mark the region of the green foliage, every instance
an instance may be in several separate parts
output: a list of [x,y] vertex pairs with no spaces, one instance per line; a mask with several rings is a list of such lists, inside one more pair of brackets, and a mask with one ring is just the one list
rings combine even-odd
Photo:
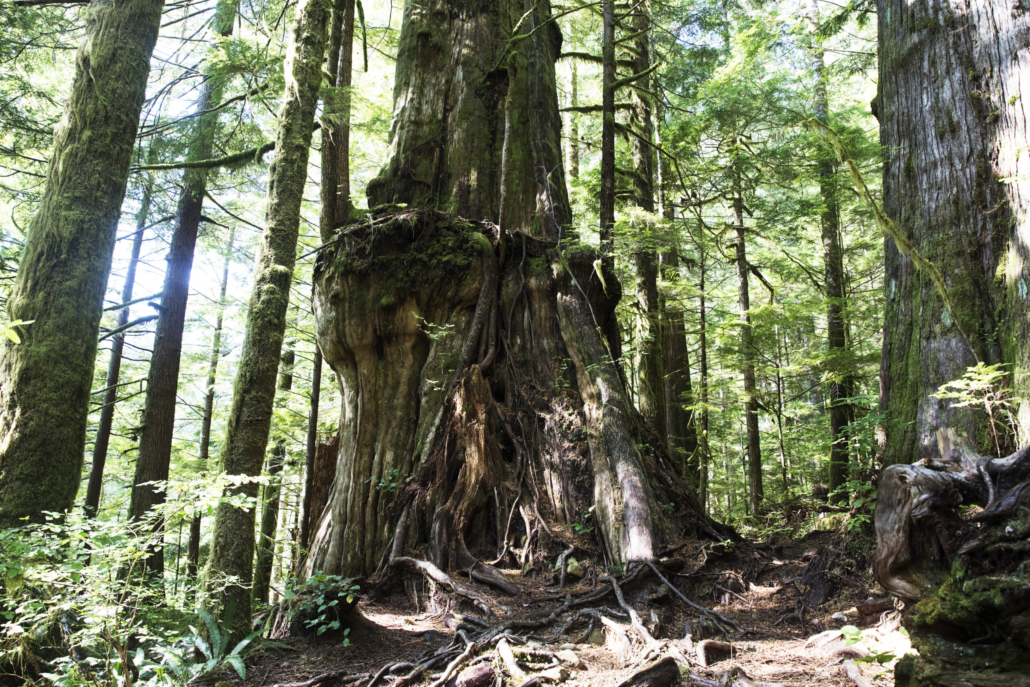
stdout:
[[967,368],[962,377],[943,384],[933,397],[952,401],[952,408],[979,407],[987,414],[990,432],[998,455],[1002,455],[1001,442],[1008,444],[1027,436],[1028,428],[1022,427],[1016,409],[1023,400],[1015,396],[1007,381],[1010,373],[1004,370],[1005,364],[987,365],[979,361],[975,366]]
[[[328,575],[319,571],[301,583],[292,578],[285,592],[284,602],[289,604],[293,616],[305,618],[305,627],[315,631],[316,635],[321,635],[325,632],[339,630],[341,626],[339,613],[343,606],[354,603],[361,588],[350,579],[335,575]],[[343,645],[348,647],[350,628],[345,628],[343,632]]]

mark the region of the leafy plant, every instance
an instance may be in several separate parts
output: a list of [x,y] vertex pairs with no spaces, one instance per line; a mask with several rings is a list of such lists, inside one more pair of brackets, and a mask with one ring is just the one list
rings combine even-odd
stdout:
[[933,397],[953,401],[952,407],[968,407],[978,405],[982,406],[988,417],[991,431],[998,456],[1002,454],[998,429],[1000,425],[1003,431],[1018,438],[1025,437],[1025,430],[1021,427],[1017,414],[1011,411],[1017,400],[1013,395],[1012,389],[1005,383],[1009,373],[1001,369],[1005,364],[985,365],[981,362],[967,369],[961,378],[943,384]]
[[588,534],[594,530],[594,526],[589,522],[592,517],[596,506],[591,506],[582,517],[580,521],[572,524],[572,527],[576,534]]
[[[360,589],[351,578],[343,578],[338,575],[327,575],[320,571],[298,585],[294,579],[284,592],[284,601],[288,603],[292,600],[298,600],[293,605],[293,614],[308,618],[303,622],[308,629],[314,629],[319,636],[327,631],[340,629],[339,608],[341,601],[350,604],[354,602]],[[348,646],[350,628],[345,628],[343,646]]]

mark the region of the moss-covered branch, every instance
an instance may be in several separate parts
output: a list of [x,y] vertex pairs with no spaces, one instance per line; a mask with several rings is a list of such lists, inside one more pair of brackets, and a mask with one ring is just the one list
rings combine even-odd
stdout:
[[657,70],[660,65],[659,63],[652,64],[648,69],[641,72],[615,80],[613,84],[613,89],[617,90],[644,78]]

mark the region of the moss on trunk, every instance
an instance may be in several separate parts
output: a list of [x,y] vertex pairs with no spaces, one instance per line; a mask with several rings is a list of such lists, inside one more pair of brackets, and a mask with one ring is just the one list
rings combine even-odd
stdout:
[[[286,89],[279,113],[275,160],[270,173],[266,225],[258,251],[254,288],[247,311],[246,330],[221,457],[222,470],[228,475],[245,478],[241,485],[228,488],[224,496],[257,497],[258,483],[248,479],[260,475],[270,430],[276,382],[295,263],[302,196],[307,177],[307,166],[325,49],[329,10],[321,0],[303,0],[296,9],[296,19],[285,65]],[[234,638],[244,636],[250,632],[251,588],[254,554],[255,513],[253,507],[240,508],[223,501],[216,511],[212,546],[207,568],[208,603],[218,612],[224,627],[231,627]],[[234,617],[224,617],[230,609]]]
[[53,152],[41,205],[31,224],[8,307],[9,318],[34,322],[21,329],[22,344],[4,343],[0,365],[0,527],[19,526],[24,518],[39,523],[45,511],[64,511],[71,508],[80,483],[90,395],[104,295],[149,71],[149,62],[157,37],[163,5],[162,0],[126,0],[115,3],[94,3],[88,11],[86,35],[78,51],[72,93],[55,132]]

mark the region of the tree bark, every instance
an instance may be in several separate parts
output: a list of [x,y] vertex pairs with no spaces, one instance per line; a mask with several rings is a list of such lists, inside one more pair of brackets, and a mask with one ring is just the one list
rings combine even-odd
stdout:
[[[955,310],[949,309],[926,275],[891,240],[886,241],[884,286],[886,301],[885,335],[881,368],[881,409],[887,413],[886,464],[905,463],[938,455],[935,429],[950,425],[972,437],[987,437],[983,419],[975,410],[954,408],[951,401],[929,396],[943,383],[957,378],[975,362],[1010,364],[1012,389],[1026,388],[1030,333],[1027,287],[1030,282],[1030,238],[1025,209],[1030,193],[1022,151],[1028,146],[1025,107],[1021,94],[1030,92],[1030,59],[1023,40],[1030,18],[1023,6],[992,0],[953,5],[938,0],[913,6],[894,0],[878,0],[880,90],[876,100],[884,158],[884,210],[915,247],[946,276]],[[1030,406],[1023,400],[1019,415],[1030,418]]]
[[741,328],[740,342],[743,370],[743,383],[746,438],[747,474],[749,486],[748,512],[754,516],[759,513],[764,496],[763,487],[755,362],[756,354],[753,329],[750,318],[749,275],[749,265],[746,253],[746,229],[744,222],[743,202],[737,174],[733,203],[736,239],[735,258],[738,281],[738,305]]
[[[844,312],[846,308],[845,281],[838,195],[834,153],[830,146],[823,145],[816,150],[822,208],[820,220],[824,262],[825,288],[824,296],[827,304],[827,344],[828,350],[830,438],[829,488],[832,502],[838,503],[846,500],[848,495],[839,490],[847,483],[849,455],[846,430],[851,416],[850,402],[846,400],[853,395],[853,377],[847,355],[847,339]],[[829,125],[828,81],[824,64],[824,51],[817,33],[819,18],[818,0],[810,0],[809,17],[813,44],[811,50],[811,67],[814,79],[815,117],[824,125]]]
[[[568,176],[574,179],[579,177],[580,171],[580,140],[579,117],[577,112],[571,111],[569,117],[569,135],[567,139],[568,161]],[[570,62],[571,71],[570,86],[570,106],[574,108],[578,107],[578,84],[577,61],[573,58]]]
[[[83,511],[87,517],[95,517],[98,512],[102,492],[103,478],[116,404],[125,333],[119,333],[113,337],[103,400],[94,449],[92,464]],[[137,224],[122,293],[122,303],[126,304],[132,301],[136,270],[140,255],[146,226],[150,213],[152,181],[148,181],[144,191],[140,210],[137,216]],[[125,327],[128,322],[130,307],[123,307],[119,312],[116,329]]]
[[[229,476],[257,477],[260,473],[269,436],[279,358],[281,354],[294,269],[302,199],[325,50],[329,10],[323,2],[304,0],[297,7],[293,33],[285,64],[286,88],[278,119],[276,157],[270,171],[266,225],[259,248],[254,286],[247,314],[246,331],[221,458],[222,469]],[[216,511],[213,542],[206,575],[211,604],[219,614],[223,627],[232,628],[233,637],[242,637],[250,632],[251,585],[253,569],[255,515],[253,507],[237,508],[223,501]],[[257,483],[249,481],[226,490],[225,496],[241,495],[252,499],[257,496]],[[223,617],[231,608],[234,617]]]
[[699,391],[701,408],[700,417],[700,436],[701,448],[699,485],[698,490],[699,500],[703,508],[707,509],[708,499],[708,483],[709,463],[711,455],[709,440],[709,386],[707,332],[707,313],[705,284],[707,263],[705,250],[702,243],[698,251],[699,285],[698,311],[699,319]]
[[[229,271],[235,242],[235,226],[230,231],[225,251],[216,322],[213,333],[211,351],[205,388],[204,406],[202,418],[200,442],[198,459],[206,469],[209,458],[210,443],[218,365],[222,355],[221,346]],[[198,512],[191,520],[187,557],[187,577],[195,580],[199,569],[199,560],[202,518]]]
[[[311,552],[303,570],[351,576],[372,574],[384,558],[420,545],[438,568],[465,568],[504,549],[505,520],[521,504],[530,530],[546,515],[558,522],[577,522],[594,504],[597,525],[613,562],[650,557],[660,541],[655,502],[681,504],[687,529],[713,527],[698,511],[690,488],[675,474],[655,488],[650,475],[661,472],[656,452],[641,453],[642,433],[607,340],[621,288],[611,270],[596,270],[597,252],[580,244],[572,230],[560,143],[560,117],[553,71],[562,41],[547,4],[520,0],[458,11],[446,0],[406,11],[398,58],[390,160],[368,188],[370,206],[400,202],[417,209],[379,208],[373,221],[350,229],[359,240],[326,248],[318,260],[314,300],[320,349],[341,381],[343,396],[339,455],[330,500],[312,530]],[[527,393],[530,388],[551,389],[560,400]],[[503,17],[523,17],[514,37]],[[553,413],[557,401],[570,411],[562,421]],[[408,527],[396,528],[401,511]]]
[[[167,265],[149,372],[140,443],[129,507],[129,519],[135,522],[143,521],[166,500],[166,494],[162,484],[169,476],[178,390],[180,360],[191,274],[198,230],[201,221],[208,169],[185,170],[167,259]],[[198,116],[187,158],[191,161],[210,159],[218,122],[217,112]],[[232,34],[239,0],[219,0],[211,25],[215,35],[223,38]],[[196,112],[205,112],[221,103],[224,80],[211,74],[200,89]],[[159,576],[164,572],[164,546],[156,545],[147,559],[147,571]],[[164,522],[158,521],[153,523],[156,538],[163,538]]]
[[[254,602],[267,603],[273,572],[282,487],[282,479],[281,474],[286,461],[287,452],[285,439],[279,439],[269,459],[266,473],[269,479],[264,489],[262,517],[259,530],[253,594]],[[279,389],[287,397],[292,390],[296,355],[292,347],[283,352],[280,365]]]
[[71,508],[80,483],[90,396],[104,294],[149,72],[149,61],[157,38],[163,4],[160,0],[128,0],[114,4],[97,2],[91,7],[84,39],[78,51],[71,96],[55,132],[53,150],[41,207],[32,220],[8,308],[10,320],[34,321],[21,329],[22,344],[4,343],[0,363],[0,528],[42,521],[44,511],[62,512]]
[[282,439],[277,442],[269,459],[266,474],[269,480],[264,490],[262,517],[259,530],[253,592],[253,598],[256,603],[268,603],[276,543],[276,536],[280,506],[281,486],[281,477],[286,455],[286,442]]
[[318,421],[323,357],[316,341],[314,356],[311,391],[306,443],[306,454],[300,520],[300,532],[298,540],[298,547],[303,551],[308,549],[310,544],[310,524],[312,517],[312,501],[314,485],[315,462],[317,449]]
[[614,35],[615,31],[614,0],[602,0],[602,92],[601,177],[599,212],[600,251],[604,260],[610,265],[614,259],[611,255],[614,248],[615,170],[615,93],[614,84],[616,73]]
[[349,220],[352,211],[349,161],[352,71],[355,0],[334,0],[328,43],[326,64],[330,82],[333,86],[323,100],[323,118],[321,163],[322,177],[321,181],[320,234],[323,242],[329,241],[337,229]]
[[[653,237],[644,236],[633,255],[636,274],[636,329],[639,361],[638,410],[664,443],[667,437],[664,354],[663,350],[662,315],[658,290],[658,254]],[[633,137],[632,152],[634,167],[634,199],[636,206],[648,213],[655,213],[654,184],[653,115],[650,92],[650,78],[645,76],[632,84],[633,124],[639,137]],[[644,3],[636,8],[632,18],[632,29],[637,35],[633,42],[634,52],[633,71],[636,75],[650,69],[650,13]]]

